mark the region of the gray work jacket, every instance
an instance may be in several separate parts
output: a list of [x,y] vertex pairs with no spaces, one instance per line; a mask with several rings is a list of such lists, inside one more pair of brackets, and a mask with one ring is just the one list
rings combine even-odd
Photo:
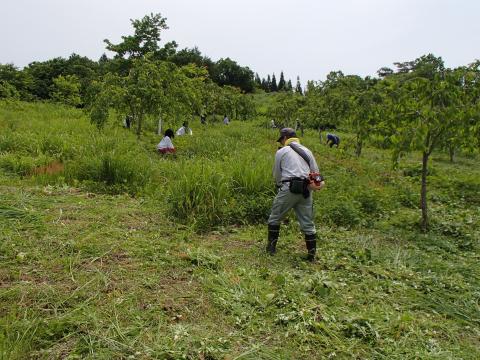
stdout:
[[294,143],[304,151],[310,159],[310,168],[306,161],[289,146],[284,146],[276,152],[273,170],[273,175],[277,186],[281,187],[284,181],[295,177],[302,178],[308,178],[310,172],[314,172],[319,173],[318,165],[311,151],[304,146],[296,142],[291,142]]

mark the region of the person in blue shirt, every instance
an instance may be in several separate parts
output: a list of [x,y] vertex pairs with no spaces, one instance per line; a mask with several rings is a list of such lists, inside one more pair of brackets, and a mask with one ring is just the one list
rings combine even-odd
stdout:
[[335,146],[334,145],[338,148],[338,147],[340,143],[340,139],[337,135],[329,133],[327,133],[327,140],[326,144],[330,146],[331,147]]

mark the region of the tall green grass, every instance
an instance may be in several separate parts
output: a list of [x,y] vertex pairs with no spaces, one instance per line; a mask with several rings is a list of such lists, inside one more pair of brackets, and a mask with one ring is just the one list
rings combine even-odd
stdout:
[[[97,130],[80,110],[50,104],[2,103],[0,107],[0,126],[6,130],[0,136],[0,167],[7,172],[25,177],[30,176],[43,184],[66,183],[72,185],[82,185],[94,192],[123,193],[137,194],[150,182],[151,166],[150,160],[143,149],[139,147],[133,135],[116,127],[109,127],[103,133]],[[54,163],[62,163],[65,169],[43,177],[44,168]]]

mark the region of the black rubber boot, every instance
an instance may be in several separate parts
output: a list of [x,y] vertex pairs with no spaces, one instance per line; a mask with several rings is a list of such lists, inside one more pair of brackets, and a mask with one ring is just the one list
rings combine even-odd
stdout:
[[307,250],[307,257],[306,259],[311,262],[315,261],[316,247],[316,234],[305,234],[305,238]]
[[275,254],[276,250],[276,245],[278,240],[280,228],[280,225],[270,225],[269,223],[268,228],[268,238],[266,250],[268,254],[273,255]]

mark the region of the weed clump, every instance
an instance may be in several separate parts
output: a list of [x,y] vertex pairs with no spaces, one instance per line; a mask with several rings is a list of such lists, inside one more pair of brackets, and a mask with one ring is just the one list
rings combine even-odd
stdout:
[[107,152],[95,157],[84,157],[76,161],[67,162],[65,170],[65,177],[68,183],[82,182],[89,189],[93,191],[110,193],[114,194],[123,193],[127,193],[134,195],[141,191],[149,181],[151,172],[147,159],[134,157],[128,154],[113,151]]

